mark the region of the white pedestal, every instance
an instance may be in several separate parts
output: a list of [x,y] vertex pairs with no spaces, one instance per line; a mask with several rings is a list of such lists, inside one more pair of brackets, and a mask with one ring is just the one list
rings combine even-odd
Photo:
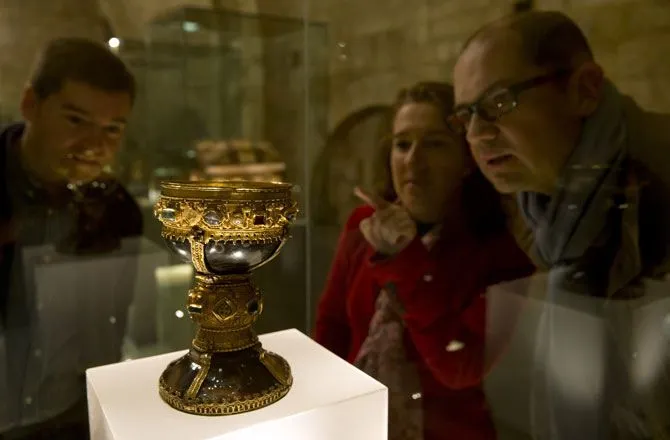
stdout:
[[263,439],[286,440],[387,440],[387,388],[328,351],[297,330],[292,329],[261,336],[264,348],[279,354],[290,363],[294,379],[293,387],[286,397],[271,406],[251,412],[230,416],[196,416],[174,410],[162,401],[158,393],[158,378],[168,363],[186,352],[178,352],[90,369],[87,373],[88,400],[91,436],[92,440],[170,439],[181,440],[258,440]]

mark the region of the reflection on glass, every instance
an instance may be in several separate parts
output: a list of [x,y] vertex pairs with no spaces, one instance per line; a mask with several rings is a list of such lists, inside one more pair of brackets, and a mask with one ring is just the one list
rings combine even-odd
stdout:
[[[142,219],[139,206],[112,172],[135,97],[135,81],[128,69],[104,44],[80,38],[63,38],[49,41],[39,56],[20,103],[25,121],[10,125],[0,132],[0,226],[2,230],[0,261],[0,392],[4,399],[0,409],[0,434],[9,438],[29,438],[51,430],[55,439],[86,437],[88,429],[84,372],[88,368],[120,360],[136,284],[138,264],[146,247],[142,235]],[[131,325],[131,334],[152,338],[140,329]],[[146,292],[151,293],[151,283],[145,283]],[[153,315],[152,308],[146,317],[148,322]]]

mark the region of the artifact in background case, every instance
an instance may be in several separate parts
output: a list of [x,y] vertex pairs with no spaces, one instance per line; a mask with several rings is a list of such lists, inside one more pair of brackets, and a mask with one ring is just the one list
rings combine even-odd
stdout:
[[291,184],[243,181],[215,182],[188,182],[168,181],[162,183],[162,194],[153,211],[162,224],[162,235],[170,248],[184,260],[193,264],[196,272],[194,287],[188,292],[187,309],[198,328],[189,353],[170,364],[160,377],[159,386],[160,396],[172,407],[185,412],[204,415],[226,415],[250,411],[270,405],[286,395],[293,382],[290,365],[278,355],[264,350],[252,326],[262,311],[264,302],[261,293],[251,281],[251,272],[276,256],[288,238],[290,226],[297,216],[297,203],[291,199]]
[[200,169],[192,174],[191,180],[234,180],[283,182],[286,166],[276,149],[269,142],[254,142],[246,140],[233,140],[227,141],[205,140],[197,143],[195,150],[197,159]]

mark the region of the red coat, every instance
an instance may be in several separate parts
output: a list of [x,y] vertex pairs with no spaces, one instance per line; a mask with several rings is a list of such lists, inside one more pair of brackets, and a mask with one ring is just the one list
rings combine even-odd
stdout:
[[[504,234],[479,243],[469,233],[451,234],[428,251],[418,238],[392,259],[371,261],[374,251],[359,231],[360,221],[374,213],[371,207],[359,207],[350,217],[340,238],[325,290],[318,307],[315,334],[316,341],[349,362],[353,361],[368,333],[369,324],[375,310],[375,299],[381,287],[392,281],[405,311],[406,347],[409,356],[418,366],[423,388],[425,440],[474,440],[495,438],[495,432],[482,387],[482,380],[501,350],[486,346],[486,303],[484,293],[489,285],[530,275],[534,269],[525,254],[519,249],[511,235]],[[447,352],[446,348],[452,340],[464,343],[460,350]]]

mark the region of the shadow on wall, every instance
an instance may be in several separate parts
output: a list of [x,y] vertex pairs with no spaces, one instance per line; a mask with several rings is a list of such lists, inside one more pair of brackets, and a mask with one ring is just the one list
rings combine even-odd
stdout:
[[381,178],[384,166],[381,148],[383,138],[390,132],[392,108],[386,105],[372,105],[352,112],[341,121],[327,138],[325,147],[316,162],[313,174],[311,200],[313,224],[317,226],[343,226],[350,213],[360,202],[353,196],[354,186],[361,185],[367,188],[375,187]]

